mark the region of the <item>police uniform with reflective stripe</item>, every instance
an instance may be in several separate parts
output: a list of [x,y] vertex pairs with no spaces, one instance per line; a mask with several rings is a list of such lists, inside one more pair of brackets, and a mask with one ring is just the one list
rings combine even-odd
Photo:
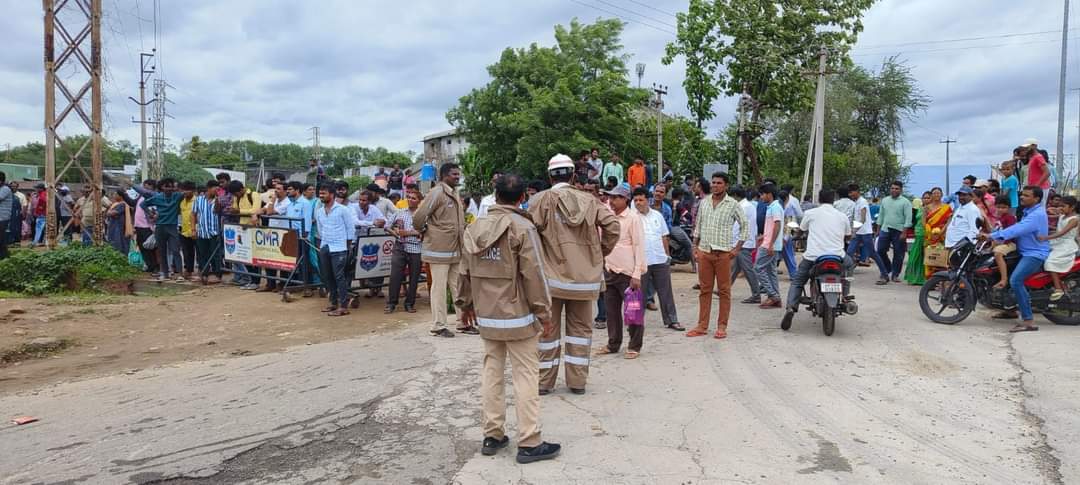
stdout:
[[[587,381],[595,303],[604,286],[603,272],[604,258],[618,242],[619,224],[615,216],[590,193],[575,188],[565,183],[558,183],[552,189],[538,193],[529,200],[529,212],[540,236],[548,284],[552,296],[551,309],[556,330],[553,334],[543,338],[538,345],[540,356],[540,387],[546,390],[554,387],[558,376],[560,364],[566,364],[566,383],[569,388],[584,389]],[[564,314],[566,323],[566,336],[562,339],[561,330]]]
[[464,233],[461,275],[457,282],[457,305],[464,310],[473,309],[485,348],[482,384],[484,436],[499,439],[504,436],[505,406],[503,383],[506,357],[510,357],[516,405],[519,447],[531,447],[540,444],[539,409],[539,357],[536,349],[538,335],[543,331],[541,322],[550,318],[549,295],[537,231],[524,212],[514,206],[496,205],[486,215],[470,225]]
[[[413,215],[413,225],[423,236],[421,254],[422,261],[428,263],[431,274],[431,295],[444,295],[448,286],[454,291],[459,274],[461,239],[465,227],[464,211],[461,201],[455,190],[441,181],[428,194]],[[431,298],[432,331],[437,332],[446,328],[447,312],[446,298]]]

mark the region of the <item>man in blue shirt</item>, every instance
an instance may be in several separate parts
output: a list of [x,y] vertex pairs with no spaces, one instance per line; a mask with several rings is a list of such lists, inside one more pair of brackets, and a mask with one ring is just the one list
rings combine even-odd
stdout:
[[141,204],[144,211],[148,211],[149,217],[155,222],[154,236],[156,240],[160,270],[158,281],[163,281],[169,278],[169,266],[171,262],[178,281],[183,281],[179,243],[179,208],[183,195],[176,191],[176,180],[171,178],[164,178],[159,183],[160,193],[154,193],[137,186],[131,187],[145,199]]
[[1046,241],[1041,241],[1038,237],[1048,235],[1048,220],[1044,205],[1042,203],[1044,194],[1039,186],[1025,186],[1020,194],[1020,203],[1023,208],[1023,219],[1008,228],[991,232],[991,238],[997,243],[1011,240],[1015,241],[1021,259],[1009,276],[1009,283],[1016,296],[1017,304],[1022,322],[1011,329],[1010,332],[1034,331],[1039,329],[1034,324],[1029,294],[1023,282],[1030,276],[1040,270],[1050,251],[1050,244]]
[[330,316],[339,316],[348,315],[348,282],[346,278],[346,266],[348,258],[348,242],[351,238],[349,233],[355,233],[354,216],[347,207],[336,201],[334,188],[327,183],[319,187],[318,193],[323,205],[314,212],[320,238],[319,264],[321,272],[321,278],[329,296],[330,305],[323,310]]

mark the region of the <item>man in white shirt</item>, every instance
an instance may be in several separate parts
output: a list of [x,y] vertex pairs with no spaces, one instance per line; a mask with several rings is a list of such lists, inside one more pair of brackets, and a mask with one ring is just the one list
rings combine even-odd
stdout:
[[[489,208],[497,204],[494,192],[490,194],[485,196],[481,199],[477,213],[477,218],[485,216],[487,213]],[[495,180],[502,175],[501,171],[495,171],[492,177],[491,186],[494,188]]]
[[[384,227],[386,221],[385,217],[378,207],[371,202],[375,195],[369,190],[365,190],[360,193],[358,202],[350,203],[348,207],[352,208],[356,216],[356,226],[362,228],[366,228],[369,232],[372,227],[379,228]],[[362,281],[361,285],[368,288],[368,292],[367,297],[382,297],[381,289],[384,279],[380,278],[369,278]]]
[[881,272],[889,272],[874,247],[873,226],[870,214],[868,201],[861,197],[859,185],[852,184],[847,187],[849,200],[853,201],[853,222],[859,222],[863,225],[858,229],[847,247],[847,255],[857,261],[861,260],[859,253],[869,254],[874,260]]
[[843,186],[836,190],[834,208],[848,217],[849,222],[854,220],[855,202],[850,197],[848,188]]
[[819,206],[805,212],[800,227],[802,231],[808,231],[806,249],[796,272],[792,277],[788,293],[786,319],[791,318],[798,309],[798,304],[803,288],[816,261],[819,257],[828,255],[844,257],[844,267],[850,269],[853,265],[851,258],[845,256],[844,238],[852,233],[850,222],[846,215],[836,209],[832,203],[836,194],[832,190],[822,189],[819,195]]
[[[755,237],[743,243],[732,267],[732,284],[740,272],[745,276],[752,294],[747,298],[740,301],[745,304],[761,304],[760,289],[756,272],[754,268],[753,257],[757,242]],[[750,235],[757,235],[757,203],[752,200],[754,194],[740,187],[736,187],[727,192],[735,198],[746,215]],[[737,236],[741,230],[737,222],[732,229]]]
[[[679,324],[672,291],[669,258],[669,233],[666,222],[660,212],[651,208],[649,193],[643,188],[638,188],[633,191],[634,206],[640,214],[644,229],[645,241],[645,255],[647,271],[642,277],[642,283],[645,288],[646,300],[649,300],[654,292],[658,295],[663,323],[667,328],[678,331],[682,331],[686,329]],[[655,305],[649,308],[655,310]]]
[[958,189],[955,194],[959,204],[954,212],[946,229],[944,243],[946,248],[951,249],[965,238],[974,241],[979,233],[978,220],[982,215],[972,200],[973,194],[972,189],[966,185]]

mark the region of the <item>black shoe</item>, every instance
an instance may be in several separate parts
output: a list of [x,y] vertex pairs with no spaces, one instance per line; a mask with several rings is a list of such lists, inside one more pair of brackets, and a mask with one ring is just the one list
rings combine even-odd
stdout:
[[470,326],[466,327],[463,327],[456,330],[460,333],[472,335],[479,335],[479,330],[474,326]]
[[551,389],[545,389],[541,388],[538,390],[538,394],[541,396],[545,396],[550,394],[551,393]]
[[501,449],[507,446],[509,442],[509,438],[505,436],[500,440],[490,437],[485,437],[482,443],[481,453],[486,456],[491,456],[496,454],[497,450]]
[[516,460],[519,464],[524,464],[543,460],[552,459],[558,456],[562,447],[558,444],[543,442],[539,445],[531,448],[519,447]]
[[760,304],[761,302],[760,296],[752,296],[742,300],[741,299],[741,303],[746,304]]
[[597,329],[605,329],[607,328],[606,321],[595,321],[594,324],[594,328]]
[[454,337],[454,333],[453,333],[448,330],[444,328],[439,330],[431,333],[433,334],[431,335],[438,337],[450,338]]
[[570,388],[570,392],[573,394],[578,395],[584,395],[586,391],[584,388]]

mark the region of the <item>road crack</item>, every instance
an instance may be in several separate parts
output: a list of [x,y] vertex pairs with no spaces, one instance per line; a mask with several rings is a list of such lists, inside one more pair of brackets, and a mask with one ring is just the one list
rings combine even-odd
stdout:
[[1057,485],[1065,485],[1061,471],[1061,460],[1055,454],[1055,450],[1049,442],[1044,419],[1031,410],[1027,403],[1028,398],[1033,397],[1033,393],[1028,389],[1024,379],[1024,375],[1031,375],[1030,371],[1024,366],[1022,358],[1014,345],[1015,334],[1008,334],[1005,339],[1008,351],[1007,360],[1017,371],[1017,376],[1009,381],[1015,381],[1021,396],[1018,405],[1021,417],[1035,431],[1037,438],[1034,446],[1024,449],[1034,457],[1036,467],[1047,482]]

